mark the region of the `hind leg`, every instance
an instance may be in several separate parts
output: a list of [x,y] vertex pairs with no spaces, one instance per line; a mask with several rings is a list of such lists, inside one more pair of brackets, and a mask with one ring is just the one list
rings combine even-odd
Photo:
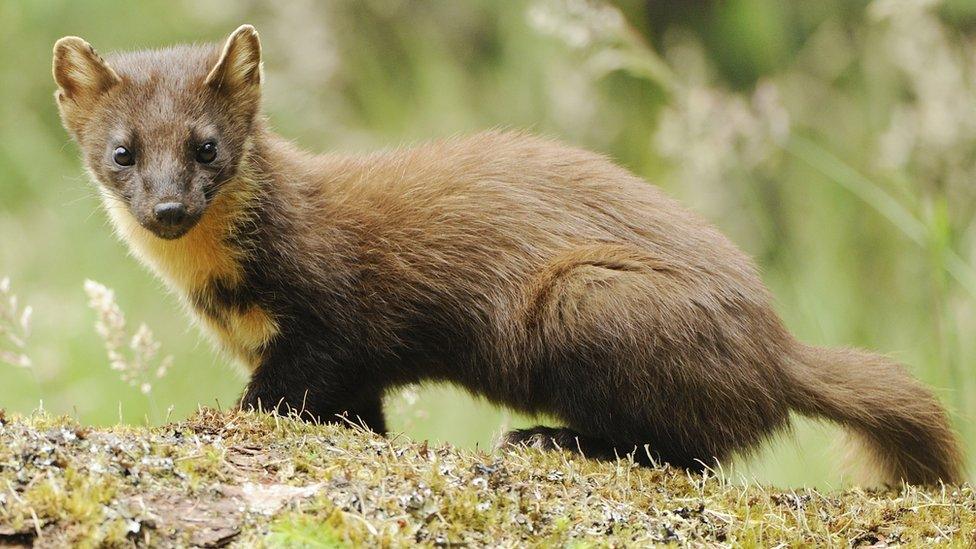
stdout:
[[504,434],[498,444],[498,448],[515,447],[527,447],[550,451],[567,451],[580,454],[587,458],[603,461],[610,461],[631,456],[636,463],[647,466],[661,462],[660,456],[655,455],[649,445],[624,447],[619,447],[605,440],[586,435],[569,428],[558,428],[538,426],[532,428],[512,430]]
[[550,451],[563,450],[580,453],[586,457],[594,459],[611,459],[615,456],[607,451],[612,449],[612,445],[602,440],[587,436],[568,428],[558,428],[538,426],[532,428],[512,430],[504,434],[497,447],[502,448],[509,446],[522,446]]
[[561,447],[574,449],[571,439],[579,435],[594,457],[621,456],[648,445],[652,456],[677,466],[698,470],[739,450],[749,450],[786,423],[787,416],[776,338],[777,319],[761,300],[761,291],[750,301],[749,288],[722,288],[707,276],[632,247],[601,245],[578,250],[557,259],[532,282],[525,315],[538,396],[546,403],[545,409],[568,425],[570,432],[535,431],[526,436],[548,436]]

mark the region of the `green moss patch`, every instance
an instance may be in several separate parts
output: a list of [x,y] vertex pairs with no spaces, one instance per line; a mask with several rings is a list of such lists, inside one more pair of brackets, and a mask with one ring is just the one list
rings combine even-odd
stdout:
[[351,428],[315,425],[270,416],[204,410],[185,421],[150,429],[123,427],[96,430],[82,427],[68,419],[40,415],[3,421],[0,430],[0,545],[66,546],[159,545],[307,547],[443,545],[634,546],[663,543],[749,546],[800,545],[956,544],[965,547],[975,542],[976,503],[971,486],[827,493],[807,489],[784,491],[756,485],[743,486],[713,475],[693,475],[673,468],[645,469],[626,462],[596,463],[572,454],[517,450],[494,454],[438,447],[397,437],[389,439]]

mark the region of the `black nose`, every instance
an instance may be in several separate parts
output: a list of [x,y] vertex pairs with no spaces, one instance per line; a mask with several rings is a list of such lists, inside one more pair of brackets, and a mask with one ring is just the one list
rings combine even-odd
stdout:
[[184,204],[177,202],[164,202],[156,205],[153,210],[156,219],[162,224],[170,226],[177,226],[183,223],[187,218],[187,210]]

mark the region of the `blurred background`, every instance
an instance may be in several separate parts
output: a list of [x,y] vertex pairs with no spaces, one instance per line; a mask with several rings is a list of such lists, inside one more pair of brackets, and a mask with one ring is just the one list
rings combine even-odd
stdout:
[[[936,390],[951,410],[973,458],[976,453],[976,336],[976,3],[969,0],[850,0],[600,1],[564,0],[364,1],[78,2],[0,2],[0,279],[6,276],[0,323],[0,408],[26,414],[39,407],[95,424],[160,422],[184,417],[199,406],[231,406],[245,378],[198,335],[174,298],[130,257],[112,233],[74,147],[61,127],[52,97],[51,46],[61,35],[81,35],[103,52],[221,39],[242,22],[255,24],[262,36],[266,68],[265,108],[277,131],[313,150],[361,151],[494,127],[524,128],[601,152],[660,186],[715,223],[758,261],[788,327],[809,343],[868,347],[896,356]],[[425,387],[390,396],[391,423],[409,436],[487,448],[501,429],[530,422],[445,387]],[[732,471],[738,477],[785,485],[841,486],[835,429],[800,421],[796,430]],[[150,326],[161,349],[153,362],[172,354],[172,365],[161,379],[150,368],[143,379],[128,379],[113,370],[82,284],[90,278],[108,286],[126,317],[126,337],[115,350],[124,354],[140,323]],[[142,332],[134,347],[152,348]]]

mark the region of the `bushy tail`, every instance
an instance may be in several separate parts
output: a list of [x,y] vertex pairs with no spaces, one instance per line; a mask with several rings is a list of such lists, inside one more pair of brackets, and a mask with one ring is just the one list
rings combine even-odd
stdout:
[[855,350],[818,348],[798,344],[796,356],[789,364],[787,374],[792,380],[791,401],[793,408],[802,414],[834,421],[849,429],[862,442],[889,484],[904,481],[911,484],[957,483],[963,481],[963,457],[957,437],[951,427],[945,410],[929,389],[911,376],[902,366],[879,355]]

